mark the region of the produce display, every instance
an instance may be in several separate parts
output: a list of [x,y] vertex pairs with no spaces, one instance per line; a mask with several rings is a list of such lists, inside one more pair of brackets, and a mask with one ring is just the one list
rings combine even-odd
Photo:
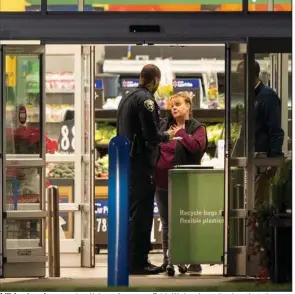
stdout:
[[[216,147],[219,140],[224,140],[225,138],[225,128],[223,123],[219,123],[219,124],[210,125],[206,127],[207,133],[208,143],[211,144],[216,145]],[[240,136],[241,128],[240,124],[236,123],[232,123],[234,124],[231,124],[231,138],[232,142],[236,142],[239,138]]]
[[224,135],[224,125],[223,123],[219,123],[219,124],[210,125],[206,127],[207,133],[208,143],[211,144],[217,145],[217,143],[218,141],[223,139]]
[[160,109],[170,109],[169,102],[170,98],[173,94],[173,86],[171,85],[161,85],[155,94],[155,98]]
[[237,123],[233,123],[231,126],[231,138],[232,142],[236,142],[240,137],[241,129],[241,125]]
[[111,98],[107,98],[107,99],[102,108],[105,110],[114,110],[118,109],[119,104],[122,98],[121,96],[117,96],[119,97]]
[[47,166],[46,170],[47,178],[53,178],[70,179],[74,179],[75,172],[74,169],[74,164],[72,163],[59,163],[57,164],[53,163],[49,163]]
[[109,156],[107,155],[104,156],[98,159],[95,163],[95,177],[98,178],[107,178],[108,176],[109,157]]
[[97,129],[95,132],[95,140],[96,144],[108,144],[111,139],[116,136],[116,127],[106,123],[101,123],[97,125]]

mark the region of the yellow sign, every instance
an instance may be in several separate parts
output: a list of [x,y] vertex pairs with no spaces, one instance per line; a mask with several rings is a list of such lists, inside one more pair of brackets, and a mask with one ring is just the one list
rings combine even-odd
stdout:
[[27,4],[25,0],[0,0],[0,11],[3,12],[18,12],[25,11],[25,8]]
[[16,56],[13,56],[10,55],[6,56],[6,85],[9,87],[15,87],[16,85]]

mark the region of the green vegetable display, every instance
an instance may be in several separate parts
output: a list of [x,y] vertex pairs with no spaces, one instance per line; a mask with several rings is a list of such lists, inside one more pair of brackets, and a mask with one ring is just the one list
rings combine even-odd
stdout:
[[109,159],[108,155],[106,155],[101,158],[98,159],[95,163],[95,177],[98,178],[104,177],[108,177],[108,173]]
[[218,140],[221,140],[223,136],[224,132],[223,130],[224,126],[224,124],[220,123],[219,124],[211,125],[207,126],[207,133],[208,143],[212,144],[217,145]]
[[[223,122],[218,124],[210,125],[206,127],[207,133],[208,143],[215,145],[217,145],[218,141],[220,140],[224,140],[225,138],[225,130]],[[238,140],[240,136],[241,128],[240,124],[236,123],[232,123],[234,124],[231,124],[231,139],[233,143],[237,141]]]
[[74,166],[74,164],[70,163],[62,163],[56,164],[52,163],[47,166],[47,177],[50,178],[56,178],[69,179],[73,179],[75,175]]
[[111,139],[116,136],[116,128],[113,126],[106,123],[101,123],[97,125],[97,129],[95,132],[95,140],[96,144],[108,144]]

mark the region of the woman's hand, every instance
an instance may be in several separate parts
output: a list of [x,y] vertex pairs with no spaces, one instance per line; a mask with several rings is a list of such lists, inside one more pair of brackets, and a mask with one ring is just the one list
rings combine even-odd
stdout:
[[167,131],[169,135],[169,139],[172,140],[174,137],[175,133],[173,129],[171,128],[170,127],[168,131]]
[[185,126],[183,125],[175,125],[170,128],[174,131],[174,135],[180,130],[184,129]]

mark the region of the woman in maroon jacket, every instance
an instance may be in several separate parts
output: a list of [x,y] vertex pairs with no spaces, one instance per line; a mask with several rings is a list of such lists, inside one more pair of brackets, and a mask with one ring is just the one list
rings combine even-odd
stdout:
[[[190,96],[187,92],[180,92],[171,97],[171,118],[163,121],[162,124],[161,131],[173,130],[174,134],[174,139],[167,143],[161,143],[160,148],[160,154],[156,170],[156,199],[162,223],[162,232],[164,261],[162,267],[163,271],[165,271],[168,264],[168,171],[176,165],[200,164],[202,158],[207,146],[207,138],[205,126],[192,118],[192,104]],[[193,272],[199,272],[202,270],[200,265],[194,264],[189,266],[188,271]]]

